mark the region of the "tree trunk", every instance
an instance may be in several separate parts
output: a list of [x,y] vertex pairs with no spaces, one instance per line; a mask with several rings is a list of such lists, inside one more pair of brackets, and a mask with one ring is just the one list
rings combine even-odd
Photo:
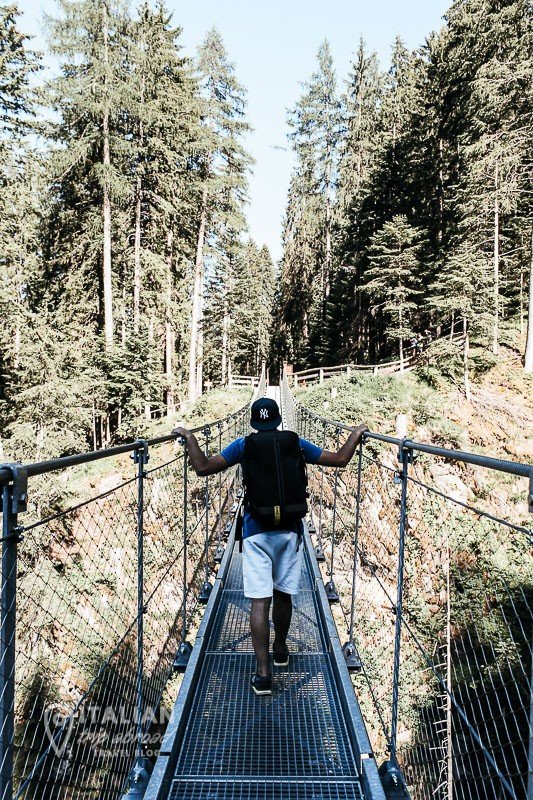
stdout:
[[527,373],[533,373],[533,231],[532,229],[531,242],[530,269],[529,292],[528,317],[527,338],[524,360],[524,371]]
[[15,371],[18,370],[20,357],[21,334],[20,325],[19,319],[17,318],[15,329],[14,338],[14,348],[13,367]]
[[439,137],[439,177],[438,200],[438,218],[437,241],[439,245],[439,250],[443,240],[444,216],[444,195],[443,186],[444,182],[443,175],[443,139]]
[[92,408],[92,423],[93,445],[93,450],[96,451],[97,449],[97,439],[96,416],[96,411],[94,398],[93,397]]
[[228,324],[229,320],[227,295],[225,295],[224,302],[223,324],[222,331],[222,342],[221,365],[221,385],[226,386],[228,353]]
[[111,215],[110,182],[109,178],[110,166],[109,106],[108,95],[108,84],[109,80],[107,72],[109,67],[108,44],[108,29],[107,6],[105,1],[102,5],[103,21],[104,59],[106,70],[104,81],[103,144],[103,163],[104,169],[103,192],[103,285],[105,345],[107,353],[113,350],[113,316],[112,283],[111,236]]
[[173,414],[175,410],[173,371],[174,335],[172,324],[172,265],[173,233],[171,229],[167,233],[167,285],[166,298],[165,321],[165,369],[166,391],[166,406],[168,415]]
[[468,360],[469,354],[469,336],[466,318],[463,322],[463,331],[464,335],[463,346],[463,370],[465,394],[467,402],[470,402],[471,398],[469,375],[469,364]]
[[[142,178],[138,172],[136,183],[136,200],[135,223],[134,248],[134,265],[133,288],[134,293],[133,304],[134,331],[138,334],[140,321],[141,273],[141,227],[142,205]],[[144,142],[144,128],[142,120],[139,121],[139,147],[142,149]],[[145,79],[143,74],[141,85],[140,101],[142,107],[144,103],[145,85]]]
[[325,324],[326,316],[327,302],[329,297],[331,278],[331,257],[332,253],[331,236],[331,193],[330,189],[331,177],[331,158],[329,144],[326,156],[327,160],[326,173],[326,229],[325,252],[325,261],[322,310],[322,323]]
[[520,336],[522,337],[524,334],[524,271],[522,267],[522,263],[520,263],[520,282],[519,303],[520,325]]
[[[144,416],[147,422],[151,420],[151,409],[150,394],[152,377],[150,368],[148,367],[146,378],[146,388],[147,396],[145,400]],[[148,335],[148,344],[149,352],[148,354],[149,360],[148,362],[150,366],[151,356],[154,339],[155,328],[153,315],[149,320]]]
[[[400,372],[404,372],[404,364],[403,341],[403,334],[401,334],[399,340],[399,346],[400,368]],[[399,311],[399,326],[401,332],[403,328],[403,315],[401,305]]]
[[135,231],[134,234],[134,263],[133,286],[133,312],[134,332],[138,334],[140,323],[140,305],[141,283],[141,208],[142,204],[141,195],[142,189],[140,176],[137,176],[136,187]]
[[494,285],[493,290],[494,319],[493,326],[493,339],[492,350],[495,355],[498,355],[499,327],[499,210],[498,187],[498,164],[497,161],[495,166],[494,185],[495,192],[494,199],[494,235],[493,258]]
[[196,398],[198,399],[203,394],[203,369],[204,347],[203,315],[203,293],[201,297],[200,314],[200,323],[198,333],[197,361],[196,382]]
[[127,320],[126,307],[126,289],[125,284],[123,284],[122,293],[122,300],[121,323],[121,340],[123,347],[126,343],[127,339],[126,318]]
[[200,220],[197,242],[195,266],[195,271],[192,300],[192,312],[189,359],[189,400],[194,403],[198,397],[197,390],[197,366],[199,331],[201,312],[203,278],[204,272],[203,252],[205,236],[207,209],[207,186],[205,186],[203,191]]

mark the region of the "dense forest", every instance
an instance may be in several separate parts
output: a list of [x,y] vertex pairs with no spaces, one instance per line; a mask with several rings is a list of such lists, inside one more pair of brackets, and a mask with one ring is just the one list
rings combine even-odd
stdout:
[[[195,60],[182,54],[181,32],[161,3],[130,7],[118,0],[59,0],[56,14],[46,19],[49,49],[58,68],[45,71],[46,56],[33,50],[16,5],[0,6],[0,264],[0,459],[38,459],[107,444],[139,434],[147,420],[193,402],[211,385],[226,385],[234,374],[257,374],[264,359],[275,368],[285,359],[298,367],[402,358],[413,341],[454,325],[464,336],[447,348],[440,340],[434,359],[468,386],[470,371],[492,363],[502,343],[525,349],[533,256],[533,219],[531,137],[533,130],[533,34],[528,0],[455,0],[442,27],[417,52],[409,52],[400,39],[393,44],[390,68],[384,72],[375,54],[356,41],[350,75],[338,82],[328,42],[319,47],[317,67],[288,117],[289,137],[295,158],[283,228],[283,255],[277,276],[268,249],[251,240],[247,227],[248,178],[253,165],[244,143],[250,127],[246,115],[246,94],[217,30],[209,30]],[[525,354],[525,370],[533,370],[533,337],[530,333]]]
[[246,227],[247,182],[252,160],[242,144],[247,129],[245,94],[217,30],[209,30],[194,62],[182,56],[180,34],[161,4],[142,4],[135,12],[116,0],[60,0],[57,17],[47,19],[49,48],[60,66],[55,76],[40,80],[44,56],[33,51],[15,5],[0,7],[0,106],[3,122],[0,143],[0,228],[1,251],[0,414],[4,455],[37,459],[106,444],[135,434],[151,417],[196,400],[205,385],[227,383],[232,374],[257,374],[269,348],[274,272],[269,250],[252,242]]
[[[375,363],[389,358],[401,361],[414,338],[428,340],[440,326],[455,324],[464,335],[460,346],[438,349],[445,362],[456,361],[467,391],[471,363],[490,365],[502,342],[523,346],[533,254],[532,156],[533,112],[533,36],[531,6],[527,0],[455,0],[446,16],[445,25],[416,52],[409,52],[399,37],[394,44],[390,68],[384,73],[376,56],[360,41],[347,80],[338,82],[327,41],[319,49],[317,67],[289,115],[290,139],[296,157],[284,223],[284,250],[276,307],[276,346],[283,357],[301,367],[340,363]],[[533,338],[530,334],[525,365],[527,372],[533,370]]]

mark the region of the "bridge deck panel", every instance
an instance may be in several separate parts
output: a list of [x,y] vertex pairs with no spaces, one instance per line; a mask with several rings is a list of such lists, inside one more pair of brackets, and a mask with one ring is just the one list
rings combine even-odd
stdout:
[[292,800],[358,800],[363,797],[357,766],[333,671],[307,559],[302,572],[302,591],[294,600],[294,614],[288,641],[291,656],[288,667],[273,667],[273,696],[258,697],[251,691],[250,680],[255,664],[249,629],[250,601],[244,598],[242,587],[242,557],[235,546],[205,651],[204,661],[179,749],[169,796],[172,800]]
[[[236,653],[253,652],[249,622],[249,617],[251,601],[243,596],[242,592],[229,590],[224,592],[214,625],[214,629],[209,646],[211,652],[232,652]],[[319,653],[325,651],[318,622],[312,592],[303,590],[294,600],[293,619],[288,638],[288,645],[291,653],[306,653],[314,652]],[[272,622],[270,642],[272,647],[274,635]]]
[[353,782],[331,783],[313,782],[298,783],[281,779],[276,782],[262,780],[225,783],[212,780],[186,781],[175,782],[169,796],[169,800],[362,800],[363,796],[359,782]]

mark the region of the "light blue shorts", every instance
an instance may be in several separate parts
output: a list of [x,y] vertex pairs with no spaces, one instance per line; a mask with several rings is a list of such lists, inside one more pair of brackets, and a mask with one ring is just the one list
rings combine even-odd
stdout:
[[298,536],[295,532],[281,531],[273,531],[254,535],[243,539],[243,571],[244,595],[249,598],[263,598],[272,597],[274,589],[292,595],[297,594],[299,590],[303,553],[303,542],[298,549]]

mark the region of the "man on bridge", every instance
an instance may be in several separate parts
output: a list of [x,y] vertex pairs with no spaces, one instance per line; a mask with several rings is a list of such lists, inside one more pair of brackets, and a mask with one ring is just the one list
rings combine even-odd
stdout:
[[[275,527],[259,520],[248,501],[251,480],[247,479],[247,436],[236,439],[218,454],[208,458],[201,450],[194,434],[181,426],[172,431],[185,440],[191,464],[198,476],[207,476],[220,472],[240,463],[243,467],[245,487],[245,498],[242,537],[243,541],[243,579],[245,596],[251,599],[250,623],[252,643],[257,662],[257,672],[252,676],[251,687],[257,695],[271,695],[272,680],[269,668],[269,609],[273,598],[272,620],[274,628],[273,659],[275,666],[287,666],[289,661],[289,651],[286,642],[292,616],[292,595],[298,594],[302,562],[302,550],[300,542],[303,531],[303,519],[294,517],[282,527]],[[350,433],[347,440],[337,452],[325,450],[302,438],[298,439],[299,450],[305,463],[338,468],[346,466],[352,458],[367,425],[360,425]],[[277,401],[263,396],[252,404],[250,424],[260,438],[262,433],[278,429],[282,422]],[[275,483],[271,464],[261,477],[264,483]],[[254,436],[255,443],[263,442]],[[251,470],[248,462],[248,478]]]

